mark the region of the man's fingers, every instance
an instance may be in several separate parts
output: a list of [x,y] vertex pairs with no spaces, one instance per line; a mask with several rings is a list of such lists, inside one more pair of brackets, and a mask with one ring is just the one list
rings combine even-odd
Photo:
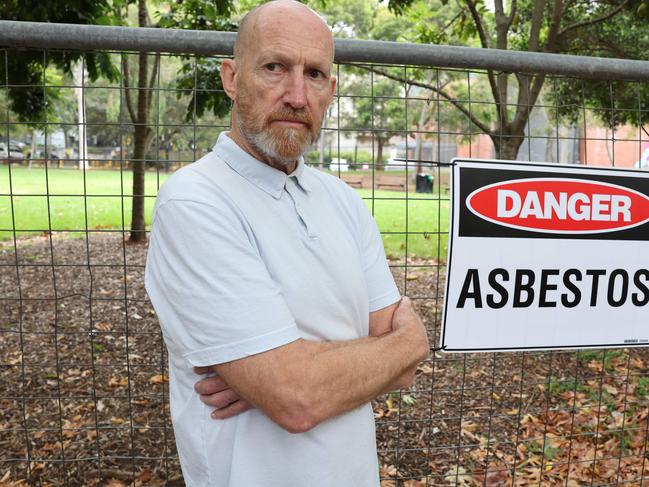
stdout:
[[403,296],[399,304],[399,308],[411,310],[413,310],[413,305],[411,299],[407,296]]
[[221,377],[217,376],[210,376],[199,381],[193,386],[196,392],[202,395],[207,395],[217,393],[226,389],[229,389],[229,387]]
[[411,300],[407,296],[403,296],[393,316],[393,321],[398,325],[402,321],[411,319],[417,316],[413,308]]
[[203,367],[194,367],[193,370],[195,374],[203,375],[212,371],[212,368],[207,366]]
[[200,400],[207,405],[217,408],[224,408],[241,398],[231,389],[227,389],[216,393],[208,394],[200,394]]
[[224,408],[214,410],[211,414],[211,417],[215,419],[226,419],[235,416],[252,408],[253,406],[247,401],[242,399],[230,404]]

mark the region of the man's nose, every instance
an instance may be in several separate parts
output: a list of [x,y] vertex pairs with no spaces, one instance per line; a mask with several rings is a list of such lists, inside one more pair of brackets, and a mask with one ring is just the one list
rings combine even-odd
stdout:
[[303,73],[299,72],[292,72],[288,77],[284,95],[284,102],[288,104],[293,108],[297,109],[305,107],[307,102],[306,93],[306,87]]

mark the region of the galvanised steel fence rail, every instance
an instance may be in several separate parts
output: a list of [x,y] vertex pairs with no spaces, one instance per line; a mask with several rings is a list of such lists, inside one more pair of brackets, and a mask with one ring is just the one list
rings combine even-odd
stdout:
[[[229,124],[227,116],[200,111],[193,93],[224,94],[202,83],[202,69],[213,67],[232,51],[233,33],[24,23],[0,21],[0,145],[0,212],[0,485],[183,485],[169,417],[166,356],[156,318],[142,286],[146,245],[129,242],[131,204],[136,198],[144,198],[147,223],[157,190],[172,171],[201,157]],[[642,126],[648,107],[641,88],[649,79],[648,62],[338,39],[336,46],[338,91],[318,143],[306,154],[308,163],[337,175],[359,190],[378,221],[400,291],[412,297],[429,330],[432,343],[436,345],[443,297],[449,211],[447,163],[455,156],[492,157],[505,154],[522,160],[642,167],[649,157],[649,136]],[[416,384],[411,388],[374,400],[382,486],[501,485],[641,485],[647,481],[649,358],[646,349],[622,350],[449,355],[435,350],[418,370]],[[132,183],[134,124],[128,113],[129,96],[137,95],[132,71],[142,50],[158,68],[146,89],[152,99],[147,125],[150,129],[144,191],[133,194]],[[43,68],[54,54],[106,52],[120,73],[117,81],[88,81],[85,54],[74,77]],[[50,105],[44,121],[15,114],[13,99],[26,93],[40,93]],[[42,69],[41,83],[14,84],[11,67],[24,52],[39,53],[33,70]],[[510,73],[509,97],[494,101],[489,82]],[[521,98],[541,75],[543,88],[535,99]],[[519,133],[511,128],[516,116],[523,117]],[[86,153],[78,149],[83,138],[90,142]],[[176,81],[189,73],[190,87]]]

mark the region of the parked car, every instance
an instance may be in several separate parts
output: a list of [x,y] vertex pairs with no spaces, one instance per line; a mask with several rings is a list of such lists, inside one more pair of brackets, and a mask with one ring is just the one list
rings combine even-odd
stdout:
[[[64,158],[61,154],[56,150],[52,150],[46,151],[42,149],[37,149],[34,154],[33,159],[38,160],[42,160],[57,161]],[[30,156],[31,158],[31,153]]]
[[24,155],[20,147],[16,144],[10,142],[8,146],[6,142],[0,142],[0,161],[5,162],[11,159],[12,162],[19,162],[24,159]]

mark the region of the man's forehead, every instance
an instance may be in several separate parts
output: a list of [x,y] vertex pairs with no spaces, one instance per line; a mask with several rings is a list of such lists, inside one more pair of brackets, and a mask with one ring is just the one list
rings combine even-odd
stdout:
[[254,12],[253,18],[248,20],[244,33],[246,47],[246,51],[262,49],[267,45],[274,45],[281,49],[283,44],[287,47],[304,47],[315,52],[322,51],[333,59],[333,39],[331,31],[325,22],[312,10],[297,2],[287,2],[281,1],[263,5],[258,12]]
[[310,58],[318,58],[324,62],[333,62],[333,54],[332,45],[326,42],[326,38],[317,36],[297,35],[285,29],[278,28],[276,29],[268,29],[258,39],[258,46],[254,51],[260,54],[264,54],[273,53],[287,57],[304,56]]
[[302,3],[292,0],[278,0],[261,5],[256,12],[251,12],[253,23],[266,23],[276,21],[284,21],[287,23],[293,23],[297,21],[304,24],[309,24],[331,32],[325,21],[313,10]]

